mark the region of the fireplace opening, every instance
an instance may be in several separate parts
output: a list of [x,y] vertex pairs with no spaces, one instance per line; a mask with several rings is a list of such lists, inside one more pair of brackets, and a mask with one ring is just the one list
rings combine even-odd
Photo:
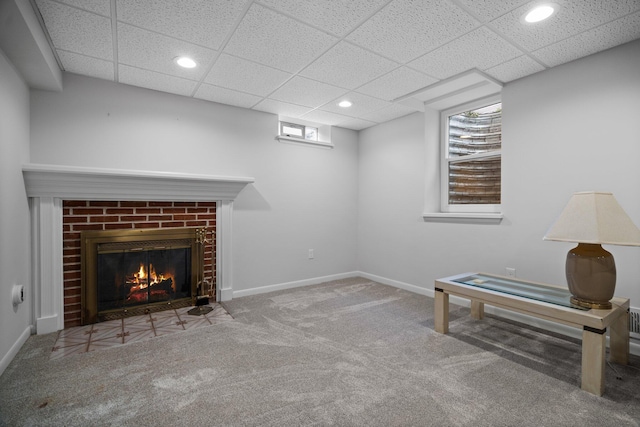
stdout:
[[81,260],[82,264],[82,324],[87,324],[155,311],[198,304],[201,298],[207,298],[210,293],[209,284],[204,279],[204,245],[206,238],[206,228],[173,228],[163,229],[89,231],[82,232]]

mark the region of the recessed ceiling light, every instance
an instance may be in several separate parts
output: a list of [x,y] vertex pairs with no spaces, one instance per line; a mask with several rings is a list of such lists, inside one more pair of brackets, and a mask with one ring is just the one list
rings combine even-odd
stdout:
[[347,100],[344,100],[340,102],[339,101],[338,106],[339,106],[343,108],[347,108],[352,106],[352,102],[351,102]]
[[524,19],[527,23],[534,23],[539,22],[548,18],[557,10],[558,6],[554,4],[551,3],[539,5],[532,9],[527,13],[525,14]]
[[197,64],[193,59],[186,57],[177,57],[176,59],[175,57],[175,62],[180,66],[184,68],[193,68],[197,66]]

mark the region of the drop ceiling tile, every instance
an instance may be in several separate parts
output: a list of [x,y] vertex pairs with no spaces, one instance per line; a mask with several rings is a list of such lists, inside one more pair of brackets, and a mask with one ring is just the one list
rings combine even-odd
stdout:
[[[392,105],[389,102],[358,93],[353,92],[340,96],[340,97],[320,107],[320,110],[331,112],[352,117],[360,117],[367,113]],[[347,100],[352,102],[352,106],[347,108],[339,107],[338,103],[343,100]]]
[[300,74],[315,80],[322,81],[332,85],[349,89],[354,89],[396,68],[399,64],[393,62],[361,48],[346,42],[340,42],[306,68]]
[[57,53],[60,60],[65,71],[72,73],[114,81],[114,66],[113,62],[94,58],[69,52],[58,50]]
[[296,76],[286,83],[272,94],[270,96],[271,99],[282,101],[294,104],[306,106],[312,108],[316,108],[347,92],[345,89],[319,82],[299,76]]
[[124,65],[119,65],[118,70],[119,78],[119,82],[122,83],[174,94],[186,96],[190,96],[193,92],[197,84],[197,82],[146,70],[144,70]]
[[358,88],[357,92],[365,94],[381,99],[389,101],[430,85],[438,81],[436,79],[406,67],[401,67],[370,82]]
[[294,118],[297,118],[311,111],[311,108],[279,101],[271,99],[265,99],[255,106],[254,105],[253,109]]
[[210,0],[117,0],[117,7],[118,20],[143,28],[206,47],[218,50],[240,17],[246,6],[247,1]]
[[[118,24],[118,59],[119,63],[183,78],[198,80],[202,78],[216,51],[199,46],[125,24]],[[179,66],[173,61],[178,56],[189,56],[198,63],[198,67],[191,69],[186,69]]]
[[518,79],[545,69],[543,66],[528,56],[524,55],[496,66],[485,70],[487,74],[504,83]]
[[381,123],[410,114],[415,113],[416,110],[401,104],[392,104],[384,108],[364,115],[360,119]]
[[108,60],[113,59],[113,50],[111,24],[111,19],[51,1],[37,0],[37,4],[55,48]]
[[640,38],[640,13],[636,13],[601,26],[543,48],[532,53],[536,57],[549,66],[554,66],[613,47],[636,39]]
[[322,1],[278,0],[258,0],[262,4],[294,17],[310,25],[323,29],[341,37],[349,32],[364,19],[388,2],[388,0],[344,0]]
[[483,22],[487,22],[497,18],[530,1],[531,0],[459,0],[459,3],[476,16]]
[[202,84],[199,88],[194,96],[196,98],[219,103],[245,108],[250,108],[258,103],[263,98],[253,95],[236,91],[207,84]]
[[459,36],[468,32],[479,25],[478,21],[453,3],[440,0],[394,0],[348,36],[348,40],[394,60],[405,63]]
[[225,52],[270,66],[279,69],[291,72],[297,72],[305,65],[323,52],[336,42],[336,38],[257,4],[253,4],[247,13],[226,46]]
[[263,97],[272,92],[292,76],[291,74],[263,65],[243,59],[231,56],[223,53],[218,59],[205,79],[205,82],[210,84],[256,95]]
[[314,110],[310,112],[299,117],[302,119],[317,123],[329,125],[336,125],[347,120],[352,119],[352,117],[337,114],[330,112],[318,110]]
[[522,16],[529,10],[530,4],[518,8],[491,22],[492,27],[527,50],[532,51],[576,35],[582,32],[624,16],[640,9],[640,2],[633,0],[606,1],[598,0],[565,0],[556,2],[562,5],[557,12],[548,19],[536,24],[526,24],[521,21]]
[[407,64],[411,67],[441,79],[447,78],[473,68],[483,70],[520,56],[522,52],[485,27],[481,27]]
[[375,125],[378,123],[374,122],[355,118],[352,118],[339,123],[335,126],[337,126],[358,131]]
[[79,8],[105,16],[110,17],[111,15],[111,0],[59,0],[59,2]]

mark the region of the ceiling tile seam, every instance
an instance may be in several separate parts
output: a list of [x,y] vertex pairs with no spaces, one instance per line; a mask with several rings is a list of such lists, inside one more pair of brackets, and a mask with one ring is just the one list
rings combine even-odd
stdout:
[[117,23],[117,19],[116,0],[111,0],[110,4],[111,12],[112,47],[113,51],[112,58],[113,64],[114,78],[114,82],[119,82],[119,71],[118,66],[119,62],[118,43]]
[[498,35],[498,37],[502,38],[509,43],[512,43],[500,34],[495,31],[486,24],[479,22],[479,25],[464,33],[447,41],[440,44],[436,47],[413,58],[407,61],[404,65],[412,69],[412,70],[421,72],[422,74],[426,74],[430,77],[438,79],[440,78],[428,74],[423,71],[418,70],[412,67],[410,67],[409,63],[413,62],[442,48],[470,34],[475,31],[479,30],[484,27],[485,27]]
[[107,15],[103,15],[95,11],[82,8],[82,7],[72,4],[66,3],[56,0],[48,0],[51,2],[56,3],[62,6],[71,8],[84,12],[101,17],[107,18],[111,18],[111,17]]
[[289,13],[285,12],[263,3],[259,0],[257,0],[257,4],[278,14],[294,20],[299,23],[308,26],[331,36],[344,40],[349,35],[359,28],[362,25],[369,20],[376,14],[386,7],[394,0],[388,0],[379,7],[371,12],[358,22],[351,27],[351,29],[342,36],[319,26],[304,21]]
[[[385,75],[398,69],[402,68],[403,64],[379,54],[350,41],[344,39],[340,39],[336,43],[332,45],[315,58],[309,61],[307,64],[297,71],[288,79],[266,96],[269,97],[292,79],[297,76],[339,88],[349,92],[354,91],[368,84]],[[335,84],[331,84],[301,75],[302,72],[335,47],[342,42],[347,43],[377,56],[381,57],[397,65],[388,72],[377,76],[372,79],[353,89],[349,87],[339,86]],[[421,71],[417,71],[423,74],[427,75]]]
[[405,67],[411,70],[429,78],[436,80],[436,81],[430,84],[434,84],[441,80],[441,79],[424,72],[424,71],[413,68],[406,64],[402,64],[397,67],[393,69],[388,72],[384,73],[365,83],[355,88],[350,90],[352,92],[356,92],[360,94],[364,95],[380,100],[387,102],[396,103],[391,100],[380,98],[376,96],[367,94],[368,93],[360,92],[359,90],[375,81],[404,67]]
[[[337,38],[336,42],[320,53],[305,65],[293,73],[291,77],[283,82],[282,84],[266,95],[264,99],[271,99],[270,96],[272,95],[295,77],[298,76],[312,80],[320,83],[327,84],[326,82],[321,82],[301,75],[302,72],[335,47],[341,42],[345,42],[371,53],[384,58],[397,64],[398,62],[363,47],[355,43],[346,40],[346,37],[352,33],[376,14],[390,4],[393,0],[388,1],[367,15],[348,32],[344,36],[340,36],[309,24],[285,13],[265,5],[258,1],[259,5],[278,14],[292,19],[301,24],[321,31],[333,37]],[[331,85],[349,91],[353,90],[350,88],[345,88],[341,86]],[[367,84],[376,79],[373,79],[365,84]],[[401,67],[400,65],[391,71]]]
[[[550,68],[549,65],[542,61],[538,58],[533,55],[532,51],[526,49],[518,43],[510,38],[509,36],[505,35],[495,28],[493,24],[491,24],[497,20],[493,20],[493,21],[486,23],[485,27],[494,33],[505,41],[510,44],[517,49],[524,53],[528,57],[532,60],[537,63],[545,69]],[[506,61],[501,64],[503,64],[509,61]],[[511,60],[516,59],[512,58]]]
[[[108,62],[115,62],[111,59],[107,59],[100,57],[95,56],[66,49],[60,48],[54,48],[56,57],[57,57],[58,53],[58,52],[67,53],[82,57]],[[61,69],[63,71],[67,71],[62,68]]]
[[185,43],[205,49],[209,50],[218,51],[219,49],[214,48],[198,43],[187,40],[180,38],[164,33],[136,25],[130,23],[126,21],[120,20],[118,18],[117,22],[120,24],[123,24],[143,31],[171,39],[180,42]]
[[[231,91],[239,93],[245,95],[249,95],[254,97],[263,98],[258,103],[267,98],[257,94],[236,89],[231,87],[221,86],[217,84],[202,82],[202,85],[200,87],[203,85]],[[288,101],[287,103],[298,106],[308,108],[313,108],[298,104],[294,104]],[[185,79],[194,82],[197,80],[193,80]],[[195,93],[190,96],[195,97]],[[283,100],[278,102],[284,102]],[[252,106],[248,108],[253,108]]]
[[204,72],[194,88],[190,96],[195,98],[195,96],[222,54],[226,48],[227,45],[239,26],[246,16],[248,12],[251,7],[256,1],[252,0],[246,3],[245,7],[241,13],[239,13],[235,23],[229,30],[226,36],[223,40],[218,49],[217,48],[213,57],[210,64]]
[[38,20],[40,26],[43,30],[43,32],[56,61],[60,70],[64,71],[65,69],[59,56],[57,50],[49,33],[49,31],[45,23],[44,18],[41,13],[38,7],[37,8],[36,0],[30,0],[31,6]]
[[[623,19],[631,15],[637,14],[640,10],[639,8],[638,10],[617,18],[611,20],[596,26],[592,27],[573,35],[564,38],[543,46],[531,52],[530,56],[537,59],[536,52],[557,45],[566,41],[573,38],[589,32],[597,30],[597,29]],[[543,60],[537,60],[538,63],[544,64]],[[545,68],[553,68],[550,66],[545,64]]]
[[489,22],[497,20],[511,13],[515,10],[523,6],[525,4],[520,4],[520,5],[507,10],[506,12],[497,16],[493,17],[485,22],[484,22],[482,18],[477,15],[473,10],[469,8],[465,5],[459,0],[448,0],[457,6],[473,17],[473,18],[482,23],[485,24]]
[[290,71],[288,71],[284,69],[275,67],[271,65],[266,65],[263,63],[254,60],[250,58],[247,58],[221,50],[220,55],[224,54],[225,55],[244,61],[249,62],[253,64],[272,69],[289,74],[294,74]]
[[[260,2],[252,1],[251,4],[255,3],[275,13],[294,20],[302,25],[318,30],[328,35],[337,38],[336,42],[323,51],[298,70],[292,73],[289,71],[281,70],[292,74],[290,77],[268,94],[250,108],[254,108],[263,101],[270,99],[280,102],[284,102],[270,97],[276,92],[288,83],[294,78],[298,76],[323,84],[327,84],[326,82],[322,82],[311,78],[300,75],[303,71],[343,41],[366,51],[370,53],[384,58],[394,63],[399,65],[388,72],[394,71],[402,67],[403,65],[392,59],[350,41],[345,38],[352,33],[376,14],[389,5],[394,0],[389,0],[367,15],[348,32],[343,36],[339,36],[319,27],[309,24],[291,15],[264,4]],[[289,104],[313,109],[310,111],[315,111],[318,107],[312,107],[289,103]],[[381,75],[357,87],[359,88],[370,83],[383,75]],[[346,90],[348,92],[355,89],[334,85],[330,85]],[[245,60],[249,59],[224,52],[226,54]],[[235,31],[240,23],[238,23],[231,32],[231,36]],[[240,21],[244,18],[249,9],[247,8]],[[224,48],[228,42],[228,38],[224,44]],[[261,65],[265,65],[254,61],[250,61]],[[196,88],[197,91],[202,82]],[[220,51],[224,51],[223,47]]]
[[[143,68],[133,65],[126,63],[118,63],[118,66],[124,66],[135,69],[160,75],[178,79],[193,83],[196,83],[200,80],[187,78],[186,77],[180,76],[173,74],[168,74],[164,72]],[[193,95],[189,95],[190,98]]]

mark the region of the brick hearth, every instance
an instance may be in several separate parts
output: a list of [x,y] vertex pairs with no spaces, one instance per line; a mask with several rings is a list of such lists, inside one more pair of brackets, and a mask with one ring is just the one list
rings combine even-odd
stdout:
[[[215,284],[215,255],[212,234],[216,229],[216,202],[127,201],[100,201],[66,200],[63,203],[63,249],[64,327],[67,328],[81,325],[81,231],[88,230],[136,229],[145,228],[205,227],[208,231],[207,235],[208,241],[205,246],[205,265],[204,278]],[[213,289],[212,298],[216,295]]]

